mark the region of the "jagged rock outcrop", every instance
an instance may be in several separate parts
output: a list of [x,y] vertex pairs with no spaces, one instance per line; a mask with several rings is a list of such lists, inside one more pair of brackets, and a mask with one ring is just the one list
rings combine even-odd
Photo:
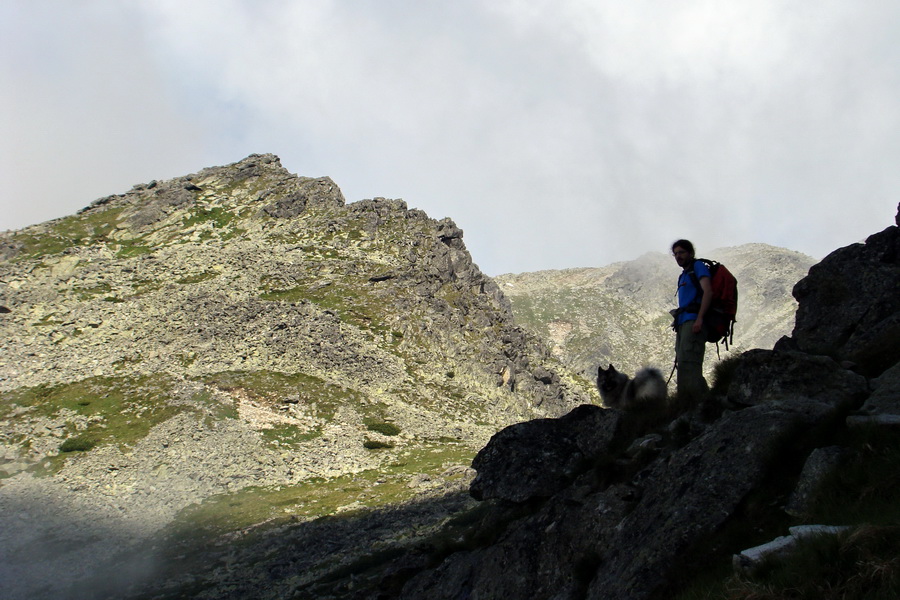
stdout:
[[[630,480],[606,487],[595,487],[595,482],[609,480],[605,471],[617,454],[612,447],[592,455],[595,473],[589,468],[532,515],[515,523],[496,544],[479,551],[453,556],[437,569],[414,578],[403,591],[402,598],[457,598],[467,593],[486,598],[517,597],[556,598],[656,598],[669,587],[674,576],[684,568],[695,545],[730,520],[748,494],[757,489],[773,467],[784,460],[784,454],[810,452],[820,440],[819,432],[825,423],[835,424],[842,412],[838,403],[800,399],[780,405],[764,404],[728,414],[682,448],[667,451]],[[533,431],[529,440],[516,444],[523,456],[506,458],[509,464],[522,464],[528,456],[540,455],[538,443],[546,433]],[[507,486],[502,493],[506,500],[531,498],[531,478],[524,477],[520,496]],[[491,466],[502,472],[510,468],[497,457]],[[509,429],[524,432],[523,425],[512,425]],[[478,477],[491,478],[492,474],[479,472]]]
[[617,412],[604,410],[596,405],[582,405],[561,418],[528,421],[507,427],[493,437],[487,446],[478,453],[471,465],[478,473],[470,488],[473,496],[479,500],[500,499],[516,502],[522,502],[536,498],[547,498],[569,485],[573,480],[597,462],[621,438],[620,429],[621,415]]
[[305,212],[309,207],[323,208],[344,206],[345,200],[339,188],[329,177],[303,181],[296,185],[295,189],[283,195],[271,204],[264,206],[262,210],[270,216],[282,219],[296,218]]
[[794,346],[804,352],[831,356],[837,360],[854,363],[856,370],[870,376],[876,376],[900,360],[900,244],[900,212],[897,224],[871,236],[863,243],[855,244],[835,251],[810,270],[809,275],[794,286],[793,294],[800,304],[791,341]]
[[[792,339],[780,342],[775,350],[754,349],[732,358],[717,393],[701,407],[688,412],[646,439],[654,442],[650,452],[629,455],[605,427],[588,453],[575,440],[581,418],[612,424],[628,417],[615,409],[579,410],[561,418],[513,425],[497,434],[473,464],[478,473],[471,489],[475,498],[495,498],[494,511],[511,515],[509,524],[489,545],[471,551],[452,554],[438,566],[412,577],[399,596],[405,599],[461,598],[652,599],[670,597],[711,554],[737,553],[738,548],[716,547],[716,533],[739,521],[750,497],[762,488],[781,489],[786,500],[793,481],[795,485],[785,510],[800,517],[811,513],[820,484],[846,461],[860,460],[858,453],[835,444],[846,437],[847,426],[859,411],[868,419],[876,414],[900,414],[897,380],[900,339],[893,330],[900,316],[896,282],[897,234],[894,227],[869,238],[865,246],[837,250],[810,271],[810,276],[795,287],[800,307]],[[546,470],[543,479],[525,466],[531,457]],[[860,280],[855,294],[848,282]],[[832,278],[824,291],[817,286]],[[517,485],[515,472],[524,473]],[[865,377],[883,373],[877,380]]]

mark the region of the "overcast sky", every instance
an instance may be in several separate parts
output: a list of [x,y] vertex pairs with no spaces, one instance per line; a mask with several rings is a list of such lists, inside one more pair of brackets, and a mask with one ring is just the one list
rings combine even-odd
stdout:
[[375,197],[401,198],[435,218],[451,217],[465,232],[464,239],[476,263],[488,274],[603,265],[666,249],[675,238],[692,238],[699,251],[760,241],[820,257],[894,223],[900,188],[900,4],[897,0],[680,0],[294,0],[0,0],[0,231],[72,214],[97,198],[129,190],[134,184],[184,175],[259,153],[276,153],[289,171],[304,176],[331,176],[349,202]]

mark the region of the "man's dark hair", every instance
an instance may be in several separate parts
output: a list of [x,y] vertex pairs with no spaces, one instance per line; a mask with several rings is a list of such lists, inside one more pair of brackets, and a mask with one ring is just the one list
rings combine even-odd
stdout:
[[689,241],[685,239],[679,239],[671,245],[673,253],[676,247],[680,247],[689,252],[693,256],[695,252],[693,244]]

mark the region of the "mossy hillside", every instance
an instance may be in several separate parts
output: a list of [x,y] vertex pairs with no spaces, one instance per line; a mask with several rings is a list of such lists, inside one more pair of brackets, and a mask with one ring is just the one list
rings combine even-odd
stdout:
[[[103,222],[103,235],[69,236],[69,243],[98,243],[89,253],[77,253],[46,279],[72,303],[52,321],[60,323],[47,337],[57,346],[98,347],[93,338],[100,336],[118,356],[112,362],[112,370],[147,372],[163,367],[197,374],[206,362],[194,349],[203,342],[211,325],[189,315],[173,314],[169,360],[160,360],[150,347],[115,348],[117,343],[132,338],[149,339],[142,324],[122,328],[122,320],[98,303],[123,304],[121,314],[138,313],[157,320],[172,313],[171,298],[178,297],[192,304],[198,295],[215,310],[243,316],[243,309],[222,304],[244,302],[248,292],[260,300],[285,305],[309,303],[336,317],[353,329],[339,335],[367,347],[372,346],[403,360],[409,379],[388,384],[403,391],[405,400],[443,407],[445,396],[456,406],[470,397],[475,404],[507,405],[493,391],[496,375],[484,371],[498,350],[490,340],[503,337],[503,328],[486,297],[474,296],[466,284],[448,275],[448,242],[436,236],[436,223],[419,211],[408,211],[402,201],[376,200],[345,206],[309,203],[296,218],[274,218],[263,209],[281,200],[293,201],[293,182],[279,169],[257,166],[235,174],[233,170],[219,169],[157,185],[139,186],[127,194],[102,200],[71,220]],[[247,356],[258,357],[283,354],[280,348],[258,346],[272,336],[258,336],[259,341],[242,340],[215,367],[244,363]],[[110,257],[109,252],[124,244],[152,250],[152,256]],[[263,311],[259,328],[278,327],[276,313]],[[337,380],[343,374],[312,366],[306,370]],[[190,265],[182,260],[184,246],[192,247]],[[105,275],[106,268],[119,269],[121,277]],[[71,281],[62,285],[52,277],[57,273]],[[41,373],[40,365],[27,365],[31,373]],[[434,374],[456,373],[452,381]],[[95,336],[84,325],[102,328]],[[254,367],[265,366],[254,359]]]
[[118,258],[126,259],[138,257],[152,253],[154,246],[145,234],[130,233],[124,215],[126,206],[99,207],[99,208],[45,223],[32,230],[12,232],[10,238],[13,243],[21,245],[21,251],[12,259],[16,262],[56,256],[72,249],[97,247],[101,246],[110,250]]
[[139,247],[141,243],[146,247],[157,248],[167,246],[207,242],[225,242],[246,233],[246,228],[240,225],[253,216],[253,210],[235,203],[233,198],[207,193],[198,193],[194,201],[185,207],[173,212],[161,221],[142,231],[138,237],[121,239],[121,243]]
[[[327,382],[316,376],[303,373],[283,373],[271,371],[226,371],[199,378],[204,383],[230,393],[241,392],[251,399],[276,408],[280,406],[301,405],[315,417],[325,422],[332,421],[340,406],[351,406],[368,413],[367,407],[370,403],[367,398],[358,391]],[[374,405],[370,410],[374,413],[381,414],[382,408]]]
[[[153,200],[159,189],[137,186],[128,194],[106,198],[78,214],[51,221],[32,229],[11,233],[11,241],[23,247],[13,260],[19,261],[61,254],[69,248],[85,248],[102,244],[112,250],[118,258],[133,258],[152,253],[154,249],[165,245],[214,240],[223,242],[246,233],[247,229],[239,225],[256,214],[256,210],[248,203],[250,198],[259,198],[273,183],[272,177],[261,177],[240,181],[230,181],[223,185],[212,177],[200,183],[208,188],[193,186],[192,199],[185,207],[172,210],[162,219],[148,228],[137,230],[129,225],[129,218],[139,209]],[[196,237],[185,236],[185,232],[196,232]]]
[[66,459],[104,445],[115,445],[122,449],[130,448],[147,436],[152,428],[185,411],[197,412],[204,406],[204,413],[223,418],[229,414],[228,407],[222,407],[201,394],[188,399],[180,397],[175,379],[164,375],[153,375],[142,377],[96,377],[66,384],[29,387],[0,393],[0,416],[7,425],[3,440],[8,446],[19,447],[22,457],[37,451],[37,460],[30,469],[39,474],[53,474],[62,467]]
[[19,261],[60,254],[69,247],[85,247],[109,241],[111,234],[115,232],[124,207],[116,207],[74,215],[48,222],[45,227],[38,231],[30,231],[12,232],[11,237],[13,242],[22,245],[22,249],[14,260]]
[[[187,405],[176,405],[167,400],[173,395],[174,383],[173,378],[163,375],[136,377],[96,377],[68,384],[39,386],[0,393],[0,418],[9,419],[14,425],[16,421],[55,417],[64,411],[74,416],[85,417],[83,429],[76,429],[74,422],[67,425],[65,431],[67,435],[77,435],[93,439],[96,444],[113,443],[127,446],[146,436],[150,428],[187,409]],[[30,409],[25,411],[16,411],[17,407]]]
[[[283,373],[268,371],[234,371],[219,373],[199,378],[203,383],[236,397],[243,397],[275,413],[289,415],[301,414],[313,418],[315,426],[299,426],[290,422],[275,422],[260,430],[261,434],[269,443],[282,449],[302,450],[303,443],[321,436],[325,426],[335,422],[339,411],[358,420],[352,427],[368,436],[359,439],[384,447],[415,447],[431,439],[417,422],[409,420],[408,407],[421,405],[426,400],[415,395],[415,390],[401,391],[395,390],[390,393],[390,400],[364,394],[351,388],[326,381],[316,376],[303,373]],[[460,441],[446,436],[445,439],[455,443]]]
[[[149,375],[138,377],[96,377],[68,384],[35,386],[0,393],[0,419],[8,420],[10,432],[6,436],[7,442],[27,448],[31,445],[30,424],[48,420],[62,424],[56,433],[60,446],[70,440],[61,452],[84,451],[106,444],[115,444],[123,448],[129,447],[145,437],[153,427],[185,411],[191,411],[212,420],[239,417],[234,402],[223,403],[201,388],[185,398],[184,386],[173,377],[162,375]],[[331,422],[339,408],[348,407],[363,416],[371,429],[377,432],[391,420],[390,411],[385,404],[367,398],[356,391],[326,382],[314,376],[301,373],[289,374],[273,372],[224,372],[200,378],[200,382],[206,386],[233,394],[238,392],[275,410],[299,403],[322,424]],[[301,430],[289,424],[264,429],[265,438],[279,446],[295,447],[320,434],[321,426],[312,431]]]
[[[614,364],[619,369],[631,375],[640,367],[649,365],[664,369],[671,361],[671,318],[663,309],[656,313],[643,313],[636,309],[631,298],[624,295],[618,296],[596,288],[573,286],[562,286],[549,292],[539,292],[531,294],[508,294],[517,321],[530,330],[538,333],[553,344],[555,353],[582,375],[589,376],[596,372],[596,365]],[[639,338],[633,335],[638,331],[647,332]]]

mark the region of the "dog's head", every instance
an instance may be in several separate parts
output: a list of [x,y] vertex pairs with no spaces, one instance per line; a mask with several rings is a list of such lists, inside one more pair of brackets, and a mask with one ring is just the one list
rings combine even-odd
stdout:
[[601,395],[610,394],[616,391],[627,377],[617,371],[611,363],[608,369],[604,370],[602,366],[598,366],[597,380],[596,383]]

